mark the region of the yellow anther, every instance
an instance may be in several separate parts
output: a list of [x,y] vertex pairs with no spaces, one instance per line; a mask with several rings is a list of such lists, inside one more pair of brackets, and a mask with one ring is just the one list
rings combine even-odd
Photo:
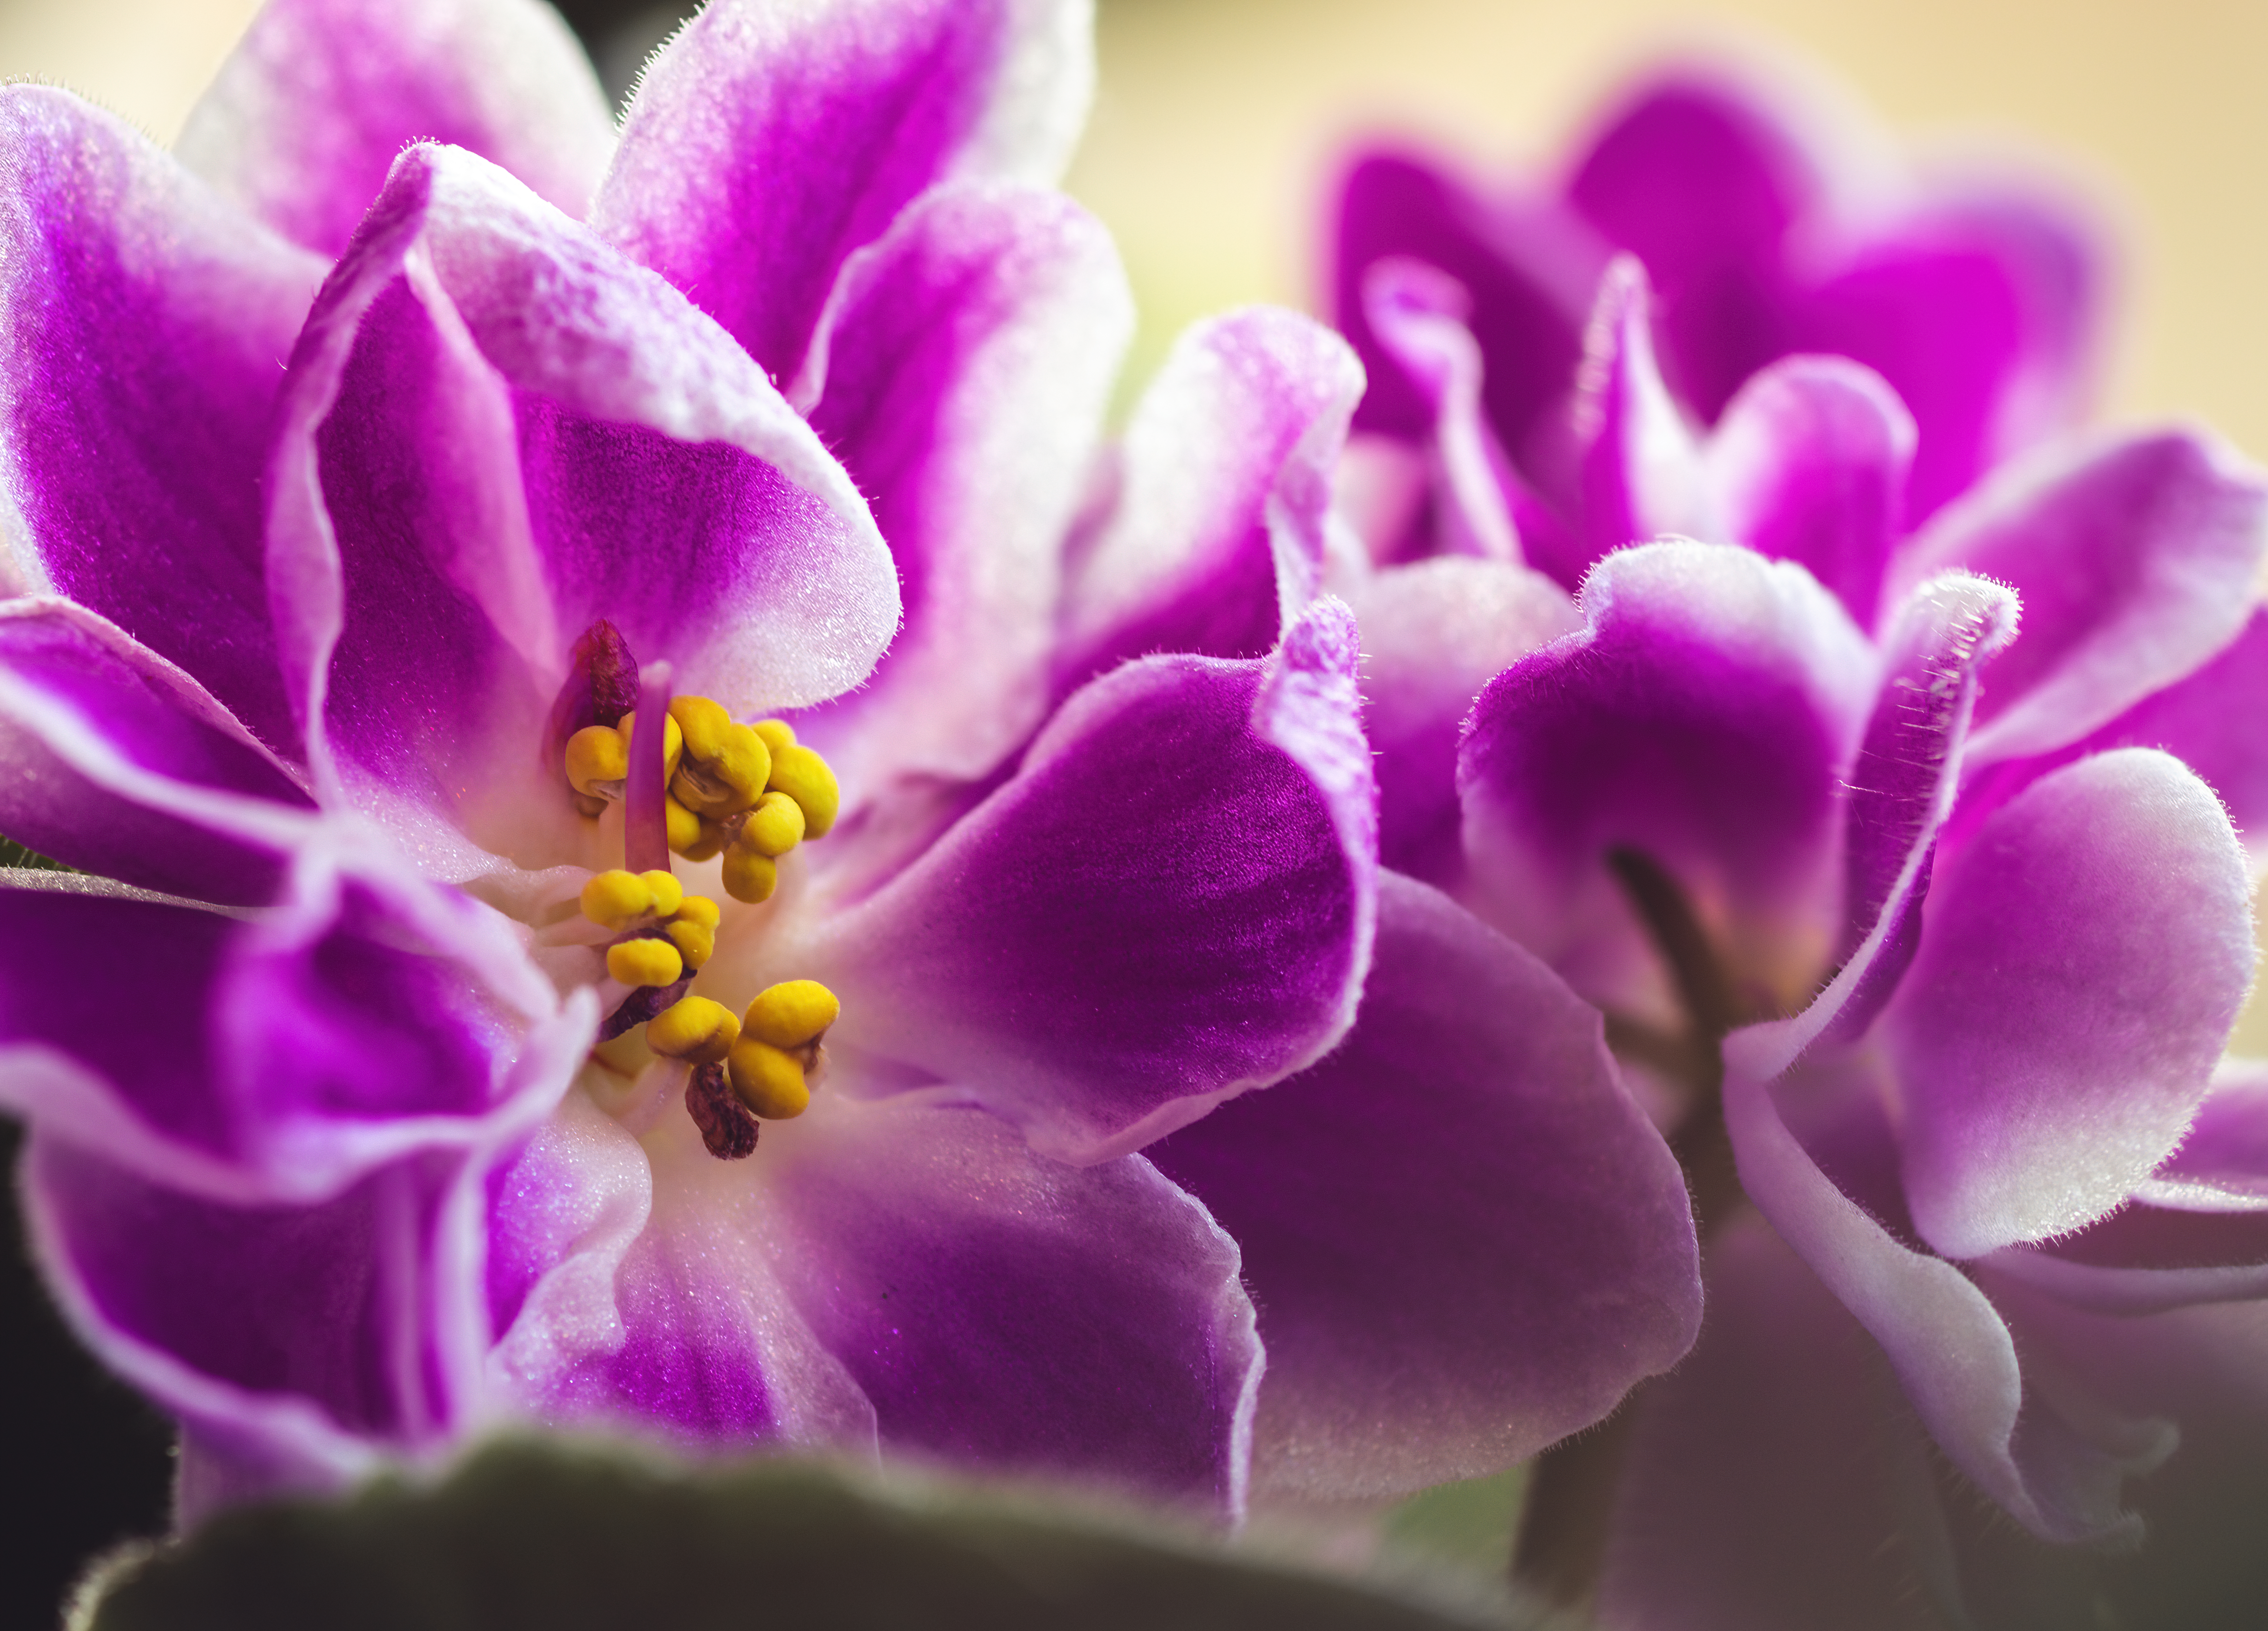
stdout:
[[681,903],[674,915],[681,921],[702,925],[712,930],[716,928],[721,920],[721,912],[718,903],[708,897],[700,896],[687,896]]
[[755,722],[751,727],[763,742],[771,754],[776,757],[781,751],[796,745],[797,740],[792,727],[784,720],[769,719]]
[[633,986],[665,986],[674,984],[683,974],[683,959],[675,946],[666,939],[642,938],[620,942],[609,948],[606,958],[608,973],[622,985]]
[[678,845],[673,835],[672,850],[689,861],[705,861],[721,852],[731,841],[733,835],[731,829],[719,823],[698,819],[698,833],[692,842]]
[[[666,785],[677,771],[682,756],[683,738],[681,727],[674,716],[665,715],[664,755],[664,780]],[[616,724],[616,728],[624,744],[626,756],[634,734],[635,713],[622,715]]]
[[688,995],[649,1022],[645,1035],[648,1046],[657,1054],[697,1064],[724,1063],[741,1031],[739,1022],[725,1007],[704,997]]
[[683,806],[676,798],[665,796],[665,816],[666,826],[666,841],[672,852],[682,854],[697,846],[702,832],[703,823],[699,816]]
[[803,838],[807,823],[802,807],[788,793],[773,791],[766,793],[743,823],[737,841],[740,845],[775,858],[794,848]]
[[652,910],[657,916],[666,919],[677,914],[685,897],[682,883],[669,871],[656,869],[640,873],[639,878],[652,892]]
[[724,708],[710,698],[682,695],[671,700],[670,715],[682,728],[686,751],[673,780],[671,793],[691,809],[711,819],[738,813],[753,806],[764,789],[770,770],[770,754],[765,741],[750,727],[734,722]]
[[818,753],[798,743],[774,754],[768,788],[788,793],[803,810],[807,838],[822,838],[831,829],[839,808],[840,790],[830,767]]
[[609,726],[589,726],[575,733],[567,742],[564,754],[564,771],[571,785],[578,794],[603,799],[621,796],[628,771],[627,750],[622,735]]
[[784,1050],[806,1047],[819,1039],[840,1015],[840,1001],[828,987],[814,980],[797,979],[777,984],[763,990],[747,1007],[743,1020],[743,1033],[773,1047]]
[[665,931],[670,941],[678,949],[687,970],[696,972],[713,956],[716,930],[713,925],[681,918],[665,926]]
[[735,899],[748,904],[758,904],[769,898],[777,885],[777,868],[774,860],[736,844],[725,851],[721,867],[722,882],[726,891]]
[[799,1116],[809,1105],[811,1096],[800,1062],[791,1054],[744,1033],[731,1047],[728,1057],[728,1075],[735,1093],[745,1105],[760,1118],[784,1119]]
[[593,875],[581,890],[580,903],[585,918],[610,929],[624,929],[654,909],[653,891],[644,878],[626,870],[614,869]]

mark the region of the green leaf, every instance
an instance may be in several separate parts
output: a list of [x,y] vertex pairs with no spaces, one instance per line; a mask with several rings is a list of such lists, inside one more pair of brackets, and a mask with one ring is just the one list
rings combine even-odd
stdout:
[[75,869],[4,837],[0,837],[0,868],[23,868],[71,873]]
[[696,1472],[613,1449],[553,1442],[502,1442],[482,1450],[432,1488],[384,1478],[342,1502],[287,1502],[222,1514],[186,1542],[114,1561],[73,1616],[74,1631],[492,1631],[523,1627],[548,1631],[704,1631],[776,1627],[790,1631],[976,1627],[982,1631],[1132,1630],[1466,1631],[1541,1626],[1542,1620],[1408,1595],[1243,1554],[1227,1544],[1033,1495],[934,1482],[888,1484],[826,1465],[773,1458]]

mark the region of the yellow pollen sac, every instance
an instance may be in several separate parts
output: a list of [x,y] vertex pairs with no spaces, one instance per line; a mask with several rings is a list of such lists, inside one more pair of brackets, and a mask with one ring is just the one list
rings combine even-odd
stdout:
[[796,745],[797,740],[793,728],[788,722],[776,718],[755,721],[751,727],[775,758],[784,750]]
[[735,844],[725,852],[721,869],[722,882],[728,895],[746,904],[759,904],[769,898],[777,886],[777,864],[770,858]]
[[585,919],[609,929],[625,929],[654,910],[654,893],[646,878],[620,868],[597,873],[584,885],[579,901]]
[[591,726],[576,732],[567,742],[564,753],[564,772],[576,795],[578,808],[586,816],[600,814],[609,801],[622,797],[628,771],[627,750],[622,735],[609,726]]
[[736,843],[758,853],[776,858],[793,849],[804,838],[807,821],[801,806],[785,792],[768,791],[742,824]]
[[721,910],[714,900],[700,896],[688,896],[682,900],[674,915],[681,922],[703,926],[713,931],[721,921]]
[[792,1054],[744,1034],[730,1048],[727,1066],[729,1079],[736,1096],[757,1117],[771,1119],[787,1119],[800,1115],[808,1106],[812,1096],[800,1063]]
[[657,916],[666,919],[679,912],[685,897],[682,884],[671,872],[655,869],[637,875],[651,892],[653,903],[651,909]]
[[715,929],[713,926],[681,918],[665,925],[665,931],[670,941],[677,948],[688,970],[697,972],[713,955],[715,947]]
[[762,793],[770,772],[770,753],[764,741],[751,727],[733,721],[721,705],[701,696],[681,696],[672,699],[669,714],[682,728],[686,752],[671,784],[671,793],[696,813],[715,820],[751,808]]
[[647,1044],[655,1053],[699,1065],[723,1063],[731,1052],[741,1031],[739,1022],[725,1006],[703,997],[688,995],[648,1022],[645,1034]]
[[[690,842],[681,845],[676,840],[676,828],[673,824],[671,841],[673,851],[689,861],[697,862],[707,860],[720,853],[733,839],[733,830],[725,824],[697,818],[698,832]],[[675,808],[675,801],[672,799],[671,805]]]
[[665,986],[674,984],[683,974],[683,958],[670,941],[643,937],[617,943],[608,949],[606,959],[608,975],[627,986]]
[[748,1006],[742,1019],[743,1034],[784,1051],[806,1047],[818,1041],[840,1015],[841,1003],[829,988],[814,980],[799,979],[778,983],[761,992]]
[[817,752],[799,744],[792,744],[773,756],[768,789],[786,793],[801,808],[806,822],[806,836],[814,839],[826,836],[839,812],[840,789],[831,769]]
[[685,854],[698,844],[703,826],[701,817],[682,805],[675,797],[665,795],[665,816],[668,846],[675,853]]

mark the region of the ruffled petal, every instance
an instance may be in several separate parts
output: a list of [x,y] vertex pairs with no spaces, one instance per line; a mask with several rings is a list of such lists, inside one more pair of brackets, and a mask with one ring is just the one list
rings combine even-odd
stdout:
[[1376,890],[1374,796],[1368,749],[1358,733],[1355,629],[1344,607],[1320,601],[1264,662],[1160,656],[1128,664],[1078,693],[1041,733],[1018,774],[880,892],[822,924],[808,954],[814,976],[851,995],[829,1043],[917,1067],[1016,1123],[1042,1154],[1088,1164],[1136,1149],[1231,1096],[1314,1063],[1348,1028],[1369,959]]
[[2084,761],[2045,777],[1994,815],[1940,873],[1929,893],[1918,954],[1880,1028],[1904,1107],[1903,1162],[1906,1189],[1920,1234],[1942,1252],[1962,1258],[2077,1229],[2117,1207],[2173,1151],[2195,1113],[2251,980],[2254,956],[2246,866],[2227,818],[2209,788],[2168,755],[2127,749]]
[[971,1465],[1079,1478],[1211,1506],[1231,1518],[1241,1514],[1261,1350],[1234,1243],[1204,1211],[1138,1155],[1077,1169],[1039,1157],[1006,1124],[979,1111],[904,1100],[849,1105],[785,1148],[778,1170],[781,1273],[798,1307],[873,1402],[884,1446]]
[[289,753],[298,739],[277,669],[261,573],[261,473],[284,361],[323,265],[245,218],[138,133],[63,92],[20,85],[0,91],[0,458],[6,465],[5,528],[14,589],[63,593],[109,619],[203,683],[267,743]]
[[879,793],[889,772],[976,779],[1030,735],[1045,709],[1063,539],[1089,480],[1112,380],[1133,323],[1131,298],[1107,230],[1060,195],[1012,186],[965,184],[938,188],[908,209],[884,238],[854,257],[836,294],[801,385],[818,393],[813,426],[867,495],[898,565],[907,622],[867,686],[798,720],[798,728],[828,756],[852,797]]
[[1255,1440],[1256,1477],[1274,1492],[1324,1498],[1386,1495],[1497,1471],[1603,1417],[1633,1383],[1677,1361],[1699,1325],[1701,1292],[1691,1215],[1675,1161],[1623,1088],[1603,1044],[1600,1016],[1535,960],[1432,889],[1382,874],[1377,953],[1353,1032],[1317,1066],[1265,1092],[1245,1095],[1148,1149],[1160,1170],[1198,1197],[1239,1242],[1270,1354]]
[[1355,159],[1339,189],[1334,247],[1333,321],[1349,337],[1369,376],[1370,387],[1355,414],[1359,427],[1422,441],[1430,434],[1433,417],[1416,381],[1406,379],[1371,325],[1363,292],[1373,265],[1399,256],[1438,268],[1469,292],[1472,331],[1483,363],[1483,402],[1495,432],[1516,460],[1540,417],[1564,399],[1581,356],[1584,313],[1605,256],[1585,232],[1546,209],[1486,200],[1432,159],[1404,152],[1370,152]]
[[1758,1219],[1735,1221],[1710,1242],[1708,1317],[1691,1356],[1644,1393],[1622,1471],[1601,1583],[1598,1623],[1612,1631],[1929,1631],[1964,1623],[1961,1583],[1925,1437],[1916,1431],[1879,1349],[1817,1279]]
[[1904,493],[1917,438],[1912,417],[1879,375],[1845,358],[1802,355],[1777,362],[1754,375],[1729,402],[1707,445],[1706,461],[1712,506],[1726,537],[1775,558],[1797,560],[1841,600],[1861,629],[1874,629],[1889,553],[1904,535]]
[[[1969,1478],[2032,1532],[2057,1541],[2132,1539],[2140,1524],[2119,1502],[2124,1480],[2162,1462],[2175,1438],[2166,1424],[2130,1420],[2044,1396],[2021,1370],[2007,1325],[1984,1293],[1955,1266],[1904,1244],[1841,1190],[1788,1128],[1770,1081],[1823,1021],[1808,1014],[1734,1034],[1726,1043],[1725,1114],[1743,1188],[1776,1229],[1882,1347],[1910,1402],[1940,1447]],[[1826,1085],[1822,1066],[1799,1067],[1778,1090],[1796,1103]],[[1854,964],[1814,1005],[1832,1010],[1863,972]]]
[[84,871],[149,889],[236,905],[266,904],[283,882],[285,852],[310,824],[314,807],[296,777],[189,675],[70,601],[33,595],[0,605],[0,833]]
[[1047,186],[1057,179],[1083,124],[1093,84],[1092,0],[719,0],[681,31],[644,73],[592,217],[602,235],[663,276],[720,322],[777,381],[794,379],[839,273],[856,249],[881,237],[902,209],[938,181],[998,179]]
[[1364,733],[1377,756],[1381,864],[1447,888],[1463,869],[1455,771],[1462,725],[1484,686],[1514,662],[1581,626],[1580,616],[1563,589],[1542,574],[1506,563],[1443,556],[1379,572],[1348,591],[1360,626],[1364,659]]
[[2083,738],[2156,690],[2183,678],[2239,637],[2255,605],[2254,583],[2268,550],[2268,480],[2202,432],[2177,432],[2101,439],[2016,465],[1941,515],[1902,552],[1894,572],[1896,589],[1955,567],[2010,584],[2023,601],[2024,637],[1999,661],[1978,704],[1971,764],[2041,754]]
[[896,624],[898,594],[887,552],[850,478],[729,338],[657,278],[620,258],[492,166],[460,150],[420,146],[408,152],[322,298],[295,356],[270,483],[269,578],[291,690],[309,727],[319,788],[337,774],[374,801],[392,804],[531,867],[580,859],[581,830],[550,756],[547,721],[575,639],[600,617],[610,620],[641,661],[671,660],[677,690],[710,694],[738,713],[827,697],[863,678]]
[[1640,930],[1607,864],[1611,850],[1634,847],[1674,875],[1741,963],[1805,985],[1825,956],[1840,786],[1874,690],[1875,656],[1843,609],[1803,569],[1730,547],[1675,541],[1618,552],[1592,572],[1580,597],[1588,628],[1521,660],[1492,683],[1476,703],[1459,764],[1466,852],[1492,918],[1593,1000],[1641,1000],[1653,976]]
[[290,239],[331,259],[341,254],[403,146],[422,139],[469,149],[509,170],[547,202],[579,218],[586,210],[614,144],[610,111],[583,50],[555,10],[533,0],[269,0],[188,119],[175,149],[182,162],[229,199]]
[[1310,320],[1275,307],[1253,307],[1196,325],[1182,336],[1138,405],[1122,443],[1116,504],[1072,572],[1066,590],[1057,685],[1059,696],[1123,660],[1159,650],[1246,659],[1266,653],[1321,585],[1332,471],[1364,380],[1345,343]]

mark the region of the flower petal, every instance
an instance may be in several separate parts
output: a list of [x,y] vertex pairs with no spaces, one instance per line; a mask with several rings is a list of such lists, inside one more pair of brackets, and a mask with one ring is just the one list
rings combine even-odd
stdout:
[[551,6],[526,0],[269,0],[189,116],[175,148],[183,164],[255,218],[328,259],[342,253],[401,150],[414,140],[436,140],[467,148],[504,166],[557,208],[579,218],[585,212],[613,146],[610,111],[581,47]]
[[1083,122],[1093,85],[1092,0],[723,0],[706,8],[645,70],[592,217],[601,234],[685,292],[726,328],[777,381],[793,379],[845,260],[883,234],[899,210],[939,180],[1000,179],[1049,186],[1059,176]]
[[1542,574],[1504,562],[1442,556],[1378,572],[1348,591],[1360,625],[1364,658],[1364,732],[1378,758],[1381,863],[1446,888],[1463,870],[1455,771],[1462,726],[1477,695],[1498,674],[1551,641],[1580,629],[1580,616],[1563,589]]
[[1275,1492],[1330,1498],[1391,1494],[1497,1471],[1605,1416],[1631,1384],[1680,1358],[1699,1325],[1701,1293],[1691,1216],[1676,1162],[1623,1088],[1602,1042],[1600,1016],[1531,957],[1424,884],[1382,874],[1377,953],[1353,1032],[1328,1058],[1300,1076],[1227,1103],[1148,1149],[1158,1168],[1203,1201],[1241,1244],[1270,1355],[1256,1432],[1256,1476]]
[[[812,424],[870,496],[902,577],[906,624],[873,675],[873,683],[797,720],[798,728],[828,756],[852,797],[878,793],[888,772],[979,778],[1030,735],[1046,704],[1062,542],[1085,493],[1107,401],[1134,316],[1123,274],[1107,230],[1061,195],[1014,186],[961,184],[938,188],[909,207],[880,240],[853,256],[813,351],[824,376]],[[822,377],[807,367],[804,385],[817,388]]]
[[1069,579],[1057,686],[1059,696],[1123,660],[1158,650],[1245,659],[1264,655],[1321,586],[1331,477],[1363,377],[1346,343],[1309,319],[1264,306],[1202,322],[1184,332],[1144,395],[1122,443],[1117,502]]
[[1357,731],[1354,627],[1344,607],[1324,600],[1307,613],[1264,662],[1161,656],[1130,663],[1080,690],[1042,732],[1017,775],[877,894],[828,919],[809,951],[814,976],[856,997],[829,1037],[851,1049],[917,1066],[1019,1125],[1042,1154],[1089,1164],[1138,1148],[1228,1097],[1311,1064],[1345,1032],[1367,967],[1375,907],[1375,839],[1369,755]]
[[1642,1000],[1652,963],[1634,917],[1606,862],[1610,849],[1633,846],[1671,872],[1746,968],[1772,969],[1807,986],[1832,934],[1819,910],[1830,895],[1841,774],[1851,761],[1874,687],[1875,656],[1841,607],[1802,568],[1734,548],[1678,541],[1618,551],[1593,571],[1580,598],[1589,627],[1523,659],[1492,682],[1476,704],[1459,762],[1466,851],[1493,919],[1593,1000]]
[[1914,421],[1894,391],[1873,371],[1838,357],[1800,356],[1782,359],[1755,374],[1728,404],[1706,446],[1707,479],[1725,536],[1772,557],[1799,561],[1842,601],[1859,627],[1872,631],[1876,623],[1882,581],[1892,548],[1903,538],[1904,491],[1916,446]]
[[[888,639],[898,609],[887,552],[847,476],[727,336],[652,275],[629,264],[487,162],[458,150],[418,146],[404,155],[366,226],[325,292],[295,358],[272,477],[269,570],[295,698],[308,718],[319,786],[335,748],[359,786],[374,782],[415,809],[432,808],[525,866],[575,860],[576,823],[546,749],[545,725],[576,637],[608,618],[643,661],[672,660],[678,690],[711,694],[737,713],[822,698],[857,683]],[[534,810],[552,812],[549,824],[516,832]]]
[[2184,677],[2239,636],[2254,606],[2253,585],[2268,550],[2268,479],[2201,432],[2175,432],[2102,438],[2016,465],[1941,515],[1902,552],[1894,572],[1894,593],[1935,572],[1958,567],[2013,586],[2023,601],[2024,636],[1995,666],[1992,683],[1981,696],[1970,753],[1972,764],[2047,752],[2084,737],[2160,689]]
[[260,478],[284,362],[323,266],[243,218],[138,133],[63,92],[15,85],[0,91],[0,455],[6,470],[4,514],[13,588],[69,594],[195,675],[271,747],[293,751],[298,736],[278,677],[260,567]]
[[2168,755],[2125,749],[2056,771],[1997,812],[1940,872],[1929,893],[1917,958],[1881,1024],[1905,1107],[1903,1171],[1919,1233],[1948,1256],[1969,1257],[2079,1228],[2117,1207],[2174,1150],[2197,1110],[2251,979],[2254,957],[2246,867],[2227,818],[2209,788]]
[[142,888],[237,905],[266,904],[282,882],[284,851],[306,830],[314,808],[296,777],[188,675],[77,604],[48,596],[26,596],[0,604],[0,833],[77,868]]
[[1545,210],[1487,200],[1429,159],[1402,151],[1371,151],[1354,161],[1339,189],[1334,246],[1333,321],[1349,337],[1369,376],[1370,387],[1356,412],[1359,427],[1425,440],[1433,417],[1414,381],[1405,379],[1369,322],[1363,289],[1373,264],[1391,257],[1406,257],[1441,269],[1471,295],[1473,335],[1483,358],[1483,397],[1489,422],[1516,459],[1537,418],[1562,400],[1580,360],[1583,314],[1604,256],[1582,232]]
[[799,1307],[873,1401],[884,1445],[996,1468],[1075,1476],[1241,1512],[1261,1352],[1233,1241],[1196,1204],[1138,1155],[1077,1169],[1037,1156],[1008,1125],[979,1111],[901,1101],[850,1106],[786,1149],[780,1170],[783,1274]]

